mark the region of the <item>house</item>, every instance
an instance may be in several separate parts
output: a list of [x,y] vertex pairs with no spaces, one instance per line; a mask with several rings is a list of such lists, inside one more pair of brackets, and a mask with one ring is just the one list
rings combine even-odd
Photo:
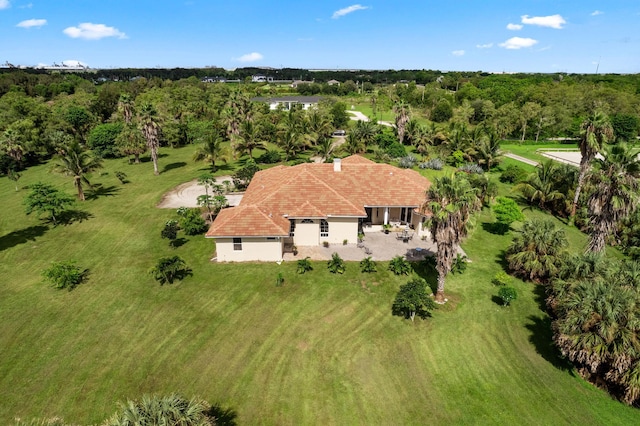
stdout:
[[314,82],[312,81],[299,80],[295,80],[291,83],[290,87],[294,88],[298,88],[299,85],[306,84],[311,84]]
[[306,110],[317,105],[322,98],[318,96],[285,96],[283,97],[274,97],[270,98],[262,97],[256,97],[251,99],[252,101],[268,103],[270,110],[275,110],[281,108],[288,111],[296,105],[301,105],[302,109]]
[[334,79],[327,81],[327,83],[330,87],[331,86],[335,85],[340,86],[340,82]]
[[278,261],[294,246],[318,246],[324,243],[341,244],[346,240],[355,244],[359,233],[382,229],[383,224],[395,223],[413,227],[419,236],[429,235],[423,224],[425,217],[416,210],[425,201],[425,192],[431,183],[416,171],[398,168],[387,164],[378,164],[356,154],[341,160],[337,158],[333,164],[319,163],[307,163],[294,166],[278,166],[256,173],[239,205],[235,207],[224,209],[219,213],[206,235],[216,241],[216,255],[218,261]]

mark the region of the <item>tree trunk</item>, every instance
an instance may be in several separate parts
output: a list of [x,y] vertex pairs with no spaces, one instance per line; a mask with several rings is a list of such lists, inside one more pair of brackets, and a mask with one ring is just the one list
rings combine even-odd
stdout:
[[539,121],[537,126],[537,130],[535,140],[536,144],[538,142],[543,120],[542,116]]
[[151,156],[154,168],[154,173],[155,175],[159,175],[159,173],[157,161],[158,156],[157,155],[157,147],[156,149],[155,147],[151,149]]
[[413,323],[414,321],[414,320],[416,313],[415,311],[411,311],[410,314],[410,318],[412,321]]
[[215,160],[212,160],[211,162],[212,172],[215,173],[216,169],[215,164]]
[[80,176],[76,176],[74,177],[76,188],[77,186],[78,198],[79,200],[84,201],[85,201],[85,197],[82,186],[81,178]]
[[573,201],[572,208],[569,220],[570,223],[573,223],[576,214],[579,198],[584,182],[588,168],[588,162],[584,161],[586,162],[581,162],[580,171],[576,188]]
[[524,142],[526,133],[527,124],[525,123],[523,126],[521,141],[522,142]]
[[435,297],[435,302],[439,304],[443,304],[447,302],[446,301],[444,295],[444,291],[445,275],[441,273],[439,273],[437,283],[438,283],[437,290]]
[[139,158],[140,154],[139,153],[135,153],[134,156],[134,162],[135,164],[139,164],[140,163],[140,159]]

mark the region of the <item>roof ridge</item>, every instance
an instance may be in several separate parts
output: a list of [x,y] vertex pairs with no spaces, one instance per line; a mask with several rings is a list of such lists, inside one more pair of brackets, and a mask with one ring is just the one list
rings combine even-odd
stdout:
[[[310,173],[313,177],[319,181],[334,194],[338,197],[343,200],[350,206],[357,210],[363,210],[363,208],[358,207],[354,204],[347,198],[341,194],[337,191],[330,185],[320,176],[318,176],[314,173]],[[341,173],[339,172],[331,172],[334,173]]]

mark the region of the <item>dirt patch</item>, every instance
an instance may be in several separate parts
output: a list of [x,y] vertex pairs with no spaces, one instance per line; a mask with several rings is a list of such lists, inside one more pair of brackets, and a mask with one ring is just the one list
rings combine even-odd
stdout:
[[[165,194],[160,202],[157,206],[159,208],[171,208],[176,209],[180,207],[197,207],[197,198],[201,195],[205,195],[205,189],[202,185],[198,185],[197,179],[184,183],[178,186]],[[227,194],[226,197],[230,206],[236,206],[240,203],[243,194]],[[232,176],[216,176],[216,183],[221,183],[227,180],[232,181]]]

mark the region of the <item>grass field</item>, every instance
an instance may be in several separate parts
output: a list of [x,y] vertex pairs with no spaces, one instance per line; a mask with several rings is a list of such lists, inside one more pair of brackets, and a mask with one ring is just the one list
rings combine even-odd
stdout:
[[[103,184],[102,194],[77,206],[91,215],[85,221],[54,227],[24,215],[22,201],[28,190],[14,191],[13,182],[0,178],[0,283],[0,424],[8,424],[15,415],[23,418],[60,416],[73,423],[98,423],[115,411],[116,402],[148,393],[178,392],[188,397],[196,395],[237,413],[238,424],[639,424],[640,413],[609,398],[607,394],[582,381],[558,356],[552,344],[548,316],[540,309],[542,296],[537,287],[514,280],[520,296],[509,309],[497,305],[491,278],[503,267],[502,254],[512,237],[488,234],[486,224],[493,220],[487,210],[480,215],[464,247],[472,261],[465,273],[447,278],[448,303],[426,321],[409,322],[390,315],[390,306],[399,285],[408,280],[390,275],[383,263],[374,275],[361,275],[355,263],[349,263],[345,276],[330,275],[323,263],[315,263],[313,272],[296,276],[294,264],[210,264],[214,243],[201,237],[188,237],[185,244],[174,250],[159,236],[162,223],[174,213],[154,208],[164,192],[201,174],[204,168],[191,162],[192,147],[174,150],[162,149],[161,176],[153,176],[151,164],[128,165],[125,160],[107,160],[103,176],[94,176],[93,181]],[[39,273],[54,260],[75,259],[90,271],[89,280],[71,292],[54,290],[43,283]],[[146,272],[159,256],[180,254],[193,269],[195,275],[177,284],[159,287]],[[42,179],[73,194],[72,179],[47,173],[46,164],[26,171],[19,183],[22,187]],[[568,231],[575,250],[581,250],[586,238],[575,230]],[[113,174],[119,169],[128,174],[131,183],[121,186]],[[277,273],[283,272],[285,286],[275,287]]]
[[536,152],[539,148],[545,148],[552,149],[557,148],[566,149],[573,148],[578,149],[577,144],[532,144],[528,145],[515,143],[508,143],[504,142],[500,145],[502,151],[512,153],[539,162],[547,161],[550,159]]

